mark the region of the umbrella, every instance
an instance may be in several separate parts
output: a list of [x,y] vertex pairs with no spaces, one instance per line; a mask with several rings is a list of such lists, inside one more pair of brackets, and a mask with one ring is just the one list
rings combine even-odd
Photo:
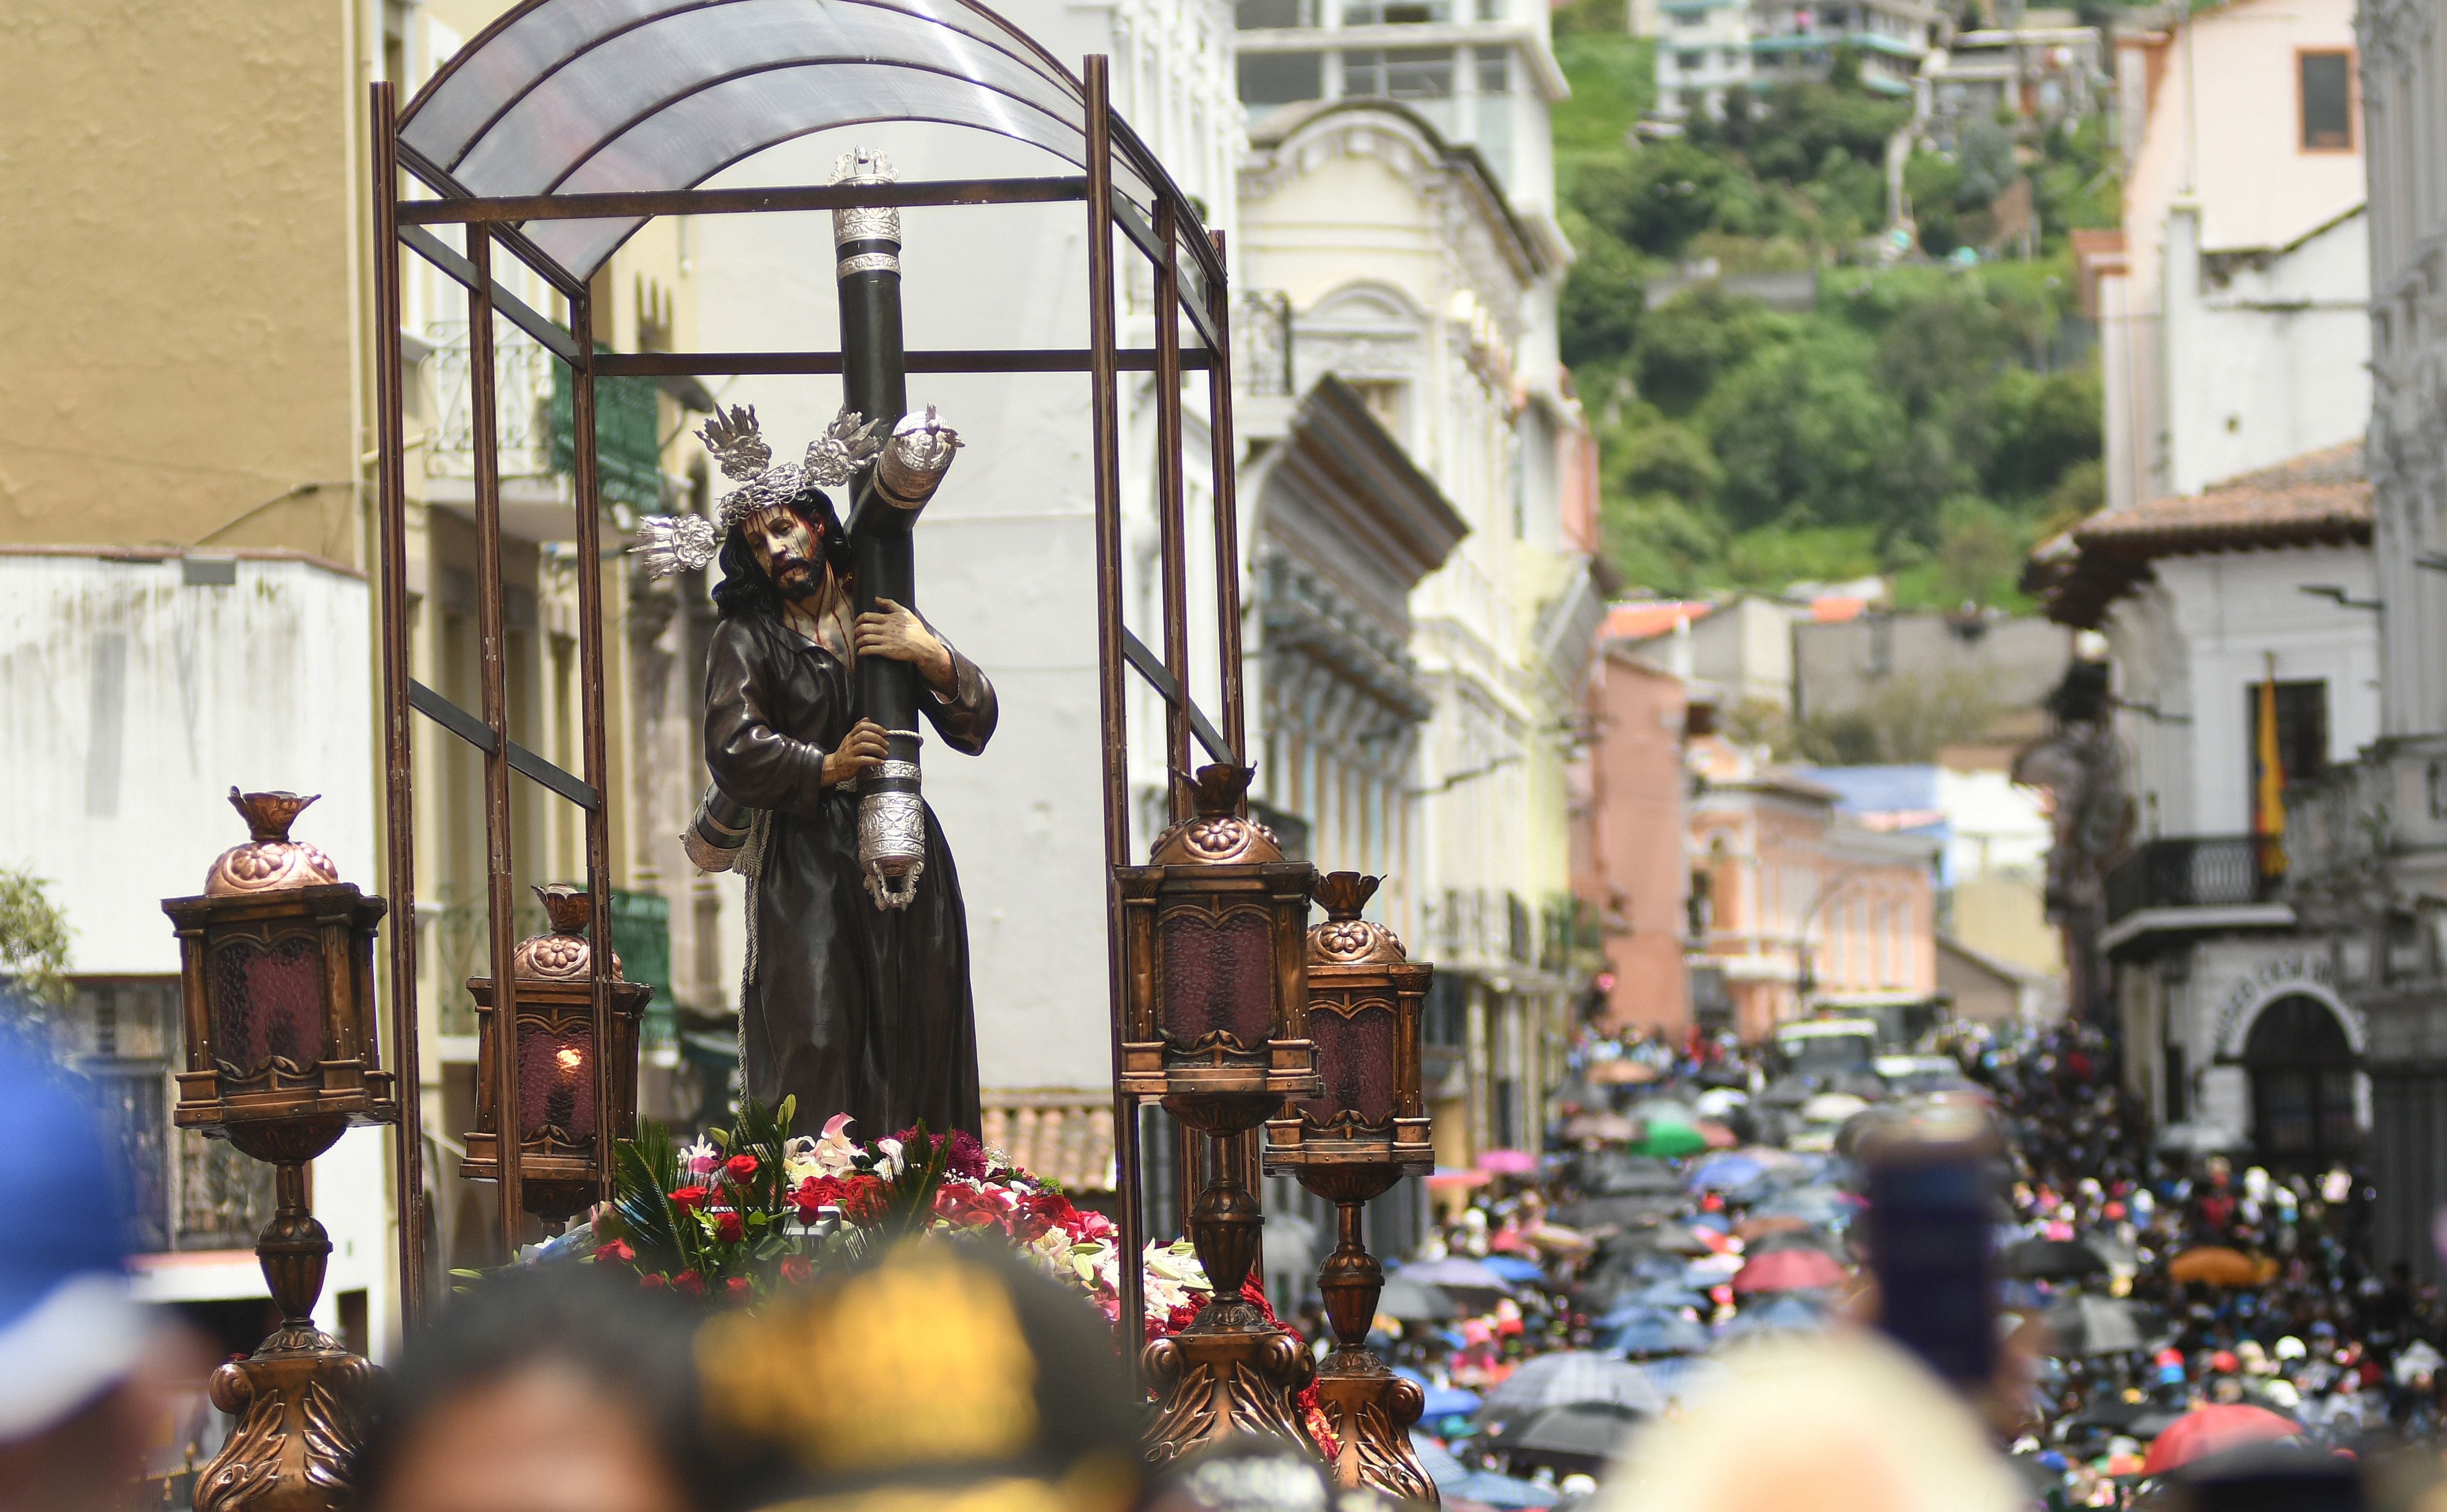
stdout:
[[1670,1200],[1638,1197],[1598,1197],[1579,1200],[1557,1208],[1553,1214],[1557,1219],[1584,1231],[1612,1226],[1619,1228],[1654,1217],[1670,1206]]
[[2195,1460],[2251,1443],[2295,1436],[2301,1431],[2298,1424],[2266,1408],[2241,1404],[2201,1405],[2185,1414],[2156,1436],[2144,1462],[2143,1472],[2155,1477]]
[[1602,1329],[1617,1326],[1641,1314],[1660,1310],[1670,1312],[1685,1308],[1703,1311],[1712,1305],[1704,1296],[1686,1288],[1670,1284],[1659,1284],[1626,1295],[1609,1311],[1595,1319],[1593,1326]]
[[1800,1113],[1806,1122],[1824,1124],[1839,1124],[1867,1109],[1870,1106],[1863,1097],[1845,1092],[1829,1092],[1813,1096],[1800,1106]]
[[1464,1464],[1440,1443],[1432,1437],[1413,1431],[1409,1435],[1413,1451],[1431,1482],[1440,1488],[1445,1488],[1468,1477],[1471,1472]]
[[1814,1225],[1808,1219],[1789,1214],[1757,1215],[1745,1219],[1735,1228],[1735,1235],[1749,1245],[1769,1235],[1811,1230]]
[[2069,1298],[2045,1314],[2046,1322],[2058,1339],[2058,1353],[2086,1356],[2116,1353],[2142,1349],[2142,1335],[2128,1306],[2113,1299],[2084,1295]]
[[1726,1124],[1713,1120],[1702,1120],[1693,1126],[1701,1135],[1710,1150],[1729,1150],[1737,1147],[1741,1141]]
[[2088,1404],[2073,1420],[2076,1425],[2104,1428],[2119,1432],[2130,1432],[2134,1424],[2156,1409],[2148,1402],[2131,1402],[2112,1397]]
[[1538,1163],[1537,1158],[1527,1152],[1506,1148],[1493,1148],[1482,1152],[1475,1162],[1477,1169],[1493,1175],[1506,1176],[1523,1175],[1535,1170]]
[[1564,1139],[1569,1142],[1628,1143],[1638,1137],[1639,1128],[1635,1121],[1624,1115],[1608,1111],[1582,1112],[1567,1121],[1562,1131]]
[[1762,1332],[1815,1332],[1830,1326],[1830,1311],[1799,1292],[1777,1296],[1766,1303],[1747,1308],[1718,1331],[1720,1338],[1733,1339]]
[[1717,1190],[1725,1191],[1747,1186],[1755,1181],[1765,1173],[1766,1165],[1755,1156],[1741,1152],[1713,1157],[1702,1162],[1692,1172],[1687,1184],[1694,1191]]
[[1747,1261],[1731,1279],[1736,1293],[1756,1294],[1812,1290],[1840,1286],[1846,1279],[1846,1271],[1839,1262],[1820,1250],[1802,1248],[1774,1251]]
[[1711,1256],[1689,1262],[1683,1272],[1684,1284],[1706,1290],[1727,1282],[1746,1267],[1742,1257],[1728,1254]]
[[2231,1248],[2209,1246],[2188,1250],[2169,1263],[2168,1274],[2172,1279],[2182,1282],[2197,1281],[2218,1286],[2244,1287],[2264,1284],[2275,1275],[2275,1262],[2256,1259]]
[[1732,1372],[1717,1359],[1701,1355],[1686,1355],[1662,1358],[1644,1363],[1642,1368],[1658,1388],[1670,1401],[1686,1403],[1698,1394],[1731,1378]]
[[1654,1229],[1633,1236],[1636,1241],[1645,1248],[1660,1254],[1698,1257],[1717,1253],[1716,1248],[1704,1241],[1690,1228],[1679,1223],[1667,1224],[1660,1223]]
[[1583,1075],[1583,1080],[1593,1086],[1603,1086],[1650,1083],[1659,1079],[1659,1071],[1643,1063],[1625,1058],[1592,1065]]
[[1729,1087],[1716,1087],[1701,1093],[1696,1101],[1696,1109],[1700,1116],[1707,1118],[1721,1118],[1749,1102],[1748,1093]]
[[1480,1263],[1506,1282],[1520,1284],[1544,1285],[1547,1279],[1545,1270],[1536,1262],[1517,1256],[1502,1255],[1490,1255]]
[[2109,1267],[2096,1252],[2081,1241],[2066,1239],[2025,1238],[2005,1248],[1999,1257],[1998,1268],[2005,1276],[2027,1279],[2071,1279],[2105,1272]]
[[1562,1499],[1559,1490],[1489,1471],[1475,1471],[1457,1481],[1438,1487],[1446,1506],[1451,1507],[1458,1503],[1471,1503],[1498,1509],[1545,1508],[1553,1506]]
[[1580,1403],[1546,1408],[1492,1439],[1488,1446],[1512,1461],[1552,1465],[1568,1469],[1594,1470],[1610,1459],[1623,1438],[1640,1420],[1640,1413],[1614,1404]]
[[1709,1348],[1712,1339],[1706,1328],[1679,1313],[1659,1310],[1634,1314],[1616,1324],[1602,1341],[1604,1348],[1632,1356],[1651,1356],[1701,1353]]
[[1787,1077],[1770,1085],[1757,1095],[1755,1101],[1771,1106],[1798,1107],[1817,1095],[1818,1089],[1809,1079],[1800,1077]]
[[1449,1320],[1459,1316],[1459,1309],[1443,1290],[1410,1274],[1397,1274],[1386,1279],[1375,1309],[1378,1314],[1405,1322]]
[[1652,1414],[1662,1410],[1666,1401],[1640,1366],[1587,1351],[1564,1351],[1532,1357],[1487,1393],[1483,1417],[1520,1417],[1544,1408],[1580,1403],[1607,1403]]
[[1456,1256],[1435,1260],[1416,1262],[1404,1266],[1395,1277],[1449,1290],[1489,1291],[1509,1295],[1514,1288],[1485,1262],[1466,1257]]
[[1768,1234],[1747,1245],[1744,1251],[1746,1257],[1753,1259],[1788,1251],[1806,1249],[1826,1255],[1841,1263],[1848,1257],[1842,1242],[1835,1237],[1818,1230],[1804,1228]]
[[1433,1170],[1426,1179],[1426,1186],[1432,1192],[1465,1190],[1485,1184],[1491,1179],[1485,1171],[1446,1168],[1440,1167]]
[[1423,1388],[1425,1404],[1421,1415],[1421,1421],[1437,1422],[1449,1416],[1471,1416],[1483,1407],[1483,1399],[1476,1393],[1459,1388],[1428,1386]]
[[1706,1135],[1687,1125],[1672,1124],[1652,1124],[1637,1148],[1643,1154],[1666,1158],[1678,1158],[1694,1154],[1711,1148]]

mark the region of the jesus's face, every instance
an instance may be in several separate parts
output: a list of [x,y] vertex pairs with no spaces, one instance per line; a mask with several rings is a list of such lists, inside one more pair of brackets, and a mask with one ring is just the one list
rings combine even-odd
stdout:
[[802,602],[816,597],[822,590],[825,569],[821,554],[818,531],[793,510],[777,506],[761,511],[743,527],[757,562],[786,599]]

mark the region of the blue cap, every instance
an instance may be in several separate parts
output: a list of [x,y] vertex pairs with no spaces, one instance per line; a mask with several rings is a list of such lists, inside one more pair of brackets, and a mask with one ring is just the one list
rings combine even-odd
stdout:
[[91,1103],[61,1069],[16,1033],[0,1031],[0,1443],[23,1439],[51,1427],[124,1377],[140,1357],[149,1330],[147,1314],[131,1297],[126,1273],[127,1233],[116,1194],[126,1185],[123,1162],[106,1144]]

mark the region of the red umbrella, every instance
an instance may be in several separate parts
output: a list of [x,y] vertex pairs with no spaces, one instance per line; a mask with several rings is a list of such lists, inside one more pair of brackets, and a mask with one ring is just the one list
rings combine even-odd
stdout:
[[2142,1467],[2144,1475],[2162,1475],[2196,1459],[2255,1442],[2286,1438],[2300,1434],[2300,1426],[2287,1418],[2259,1407],[2238,1404],[2220,1404],[2200,1406],[2181,1416],[2153,1440]]
[[1734,1276],[1731,1284],[1736,1292],[1755,1294],[1824,1289],[1842,1285],[1848,1276],[1842,1265],[1821,1250],[1800,1247],[1774,1251],[1753,1257]]

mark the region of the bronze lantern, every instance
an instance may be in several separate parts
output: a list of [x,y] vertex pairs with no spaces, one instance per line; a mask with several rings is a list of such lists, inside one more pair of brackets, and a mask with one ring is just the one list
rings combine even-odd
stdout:
[[[634,1138],[638,1068],[638,1030],[652,986],[623,981],[616,953],[612,959],[605,1054],[598,1056],[592,989],[591,900],[587,890],[568,883],[536,887],[549,929],[518,944],[513,956],[515,1037],[516,1172],[523,1211],[552,1222],[562,1222],[595,1200],[608,1174],[599,1161],[598,1122],[608,1114],[612,1139]],[[468,979],[480,1026],[475,1128],[466,1134],[461,1176],[475,1181],[502,1181],[502,1039],[492,977]],[[503,1239],[515,1251],[515,1235]]]
[[1185,1128],[1208,1137],[1210,1174],[1190,1209],[1187,1226],[1214,1295],[1188,1330],[1148,1346],[1144,1367],[1162,1402],[1147,1446],[1158,1463],[1239,1433],[1258,1431],[1307,1444],[1293,1400],[1314,1376],[1314,1360],[1300,1336],[1268,1321],[1241,1293],[1256,1259],[1263,1219],[1244,1140],[1290,1099],[1314,1098],[1319,1089],[1306,1019],[1306,921],[1317,873],[1308,863],[1285,861],[1273,833],[1242,814],[1251,769],[1218,764],[1199,771],[1191,815],[1157,838],[1148,866],[1114,869],[1124,909],[1125,1011],[1124,1091],[1161,1102]]
[[1348,1489],[1369,1486],[1403,1501],[1435,1505],[1439,1495],[1411,1448],[1408,1429],[1421,1415],[1425,1399],[1418,1385],[1395,1374],[1365,1344],[1383,1284],[1384,1269],[1364,1246],[1362,1206],[1408,1175],[1426,1175],[1434,1163],[1421,1087],[1421,1015],[1432,968],[1409,962],[1395,934],[1360,917],[1380,879],[1338,871],[1320,880],[1316,895],[1329,917],[1307,933],[1308,1019],[1322,1084],[1318,1097],[1287,1103],[1268,1126],[1264,1164],[1269,1174],[1288,1173],[1338,1209],[1338,1245],[1319,1269],[1319,1287],[1337,1344],[1316,1371],[1320,1407],[1339,1444],[1333,1468],[1337,1484]]
[[320,849],[289,839],[290,826],[315,797],[284,792],[241,793],[233,786],[229,799],[248,823],[251,839],[215,860],[201,896],[162,900],[180,941],[187,1070],[179,1074],[175,1122],[275,1165],[275,1210],[256,1249],[282,1322],[252,1356],[218,1366],[209,1381],[209,1398],[237,1420],[230,1438],[196,1481],[197,1512],[333,1507],[348,1499],[350,1460],[364,1433],[364,1396],[375,1368],[317,1328],[312,1318],[332,1245],[308,1204],[306,1166],[351,1127],[396,1123],[400,1114],[389,1073],[378,1068],[371,946],[387,904],[342,881]]

